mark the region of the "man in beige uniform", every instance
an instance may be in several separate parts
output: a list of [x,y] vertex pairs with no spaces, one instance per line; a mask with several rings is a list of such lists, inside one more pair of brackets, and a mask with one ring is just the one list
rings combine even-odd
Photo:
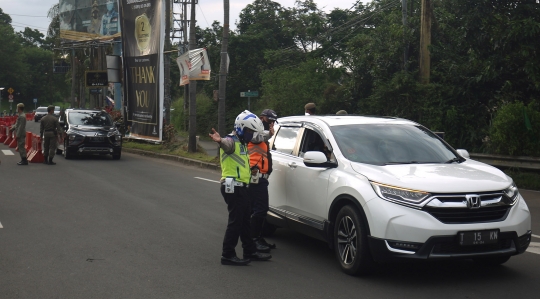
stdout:
[[60,126],[59,121],[57,117],[53,115],[54,111],[54,106],[50,105],[47,109],[48,114],[41,119],[40,131],[40,135],[43,141],[43,145],[44,163],[50,165],[57,165],[53,160],[57,147],[57,136],[62,133],[62,129]]
[[18,148],[19,153],[21,157],[21,161],[16,164],[21,165],[28,165],[27,156],[25,147],[26,133],[26,117],[24,113],[24,104],[22,103],[17,104],[18,117],[15,124],[9,131],[15,131],[15,135],[17,140]]

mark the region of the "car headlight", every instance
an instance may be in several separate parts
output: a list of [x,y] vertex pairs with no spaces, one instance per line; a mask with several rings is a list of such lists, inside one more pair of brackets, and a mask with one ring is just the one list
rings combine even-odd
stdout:
[[511,203],[514,203],[518,197],[519,191],[515,183],[513,181],[512,183],[509,187],[504,190],[503,191],[506,196],[510,199]]
[[420,209],[420,204],[422,204],[425,200],[431,196],[431,194],[427,192],[416,190],[398,187],[388,185],[375,182],[370,182],[373,188],[377,195],[381,198],[392,202],[399,203],[412,206]]
[[121,141],[122,139],[121,135],[115,135],[115,141]]

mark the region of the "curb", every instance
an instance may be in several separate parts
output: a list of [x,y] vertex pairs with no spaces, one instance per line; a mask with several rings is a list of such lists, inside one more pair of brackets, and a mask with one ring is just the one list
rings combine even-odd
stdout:
[[202,168],[221,171],[220,165],[201,161],[174,155],[165,154],[157,153],[149,151],[127,148],[122,148],[122,151],[139,155],[152,157],[179,162],[187,165],[196,166]]

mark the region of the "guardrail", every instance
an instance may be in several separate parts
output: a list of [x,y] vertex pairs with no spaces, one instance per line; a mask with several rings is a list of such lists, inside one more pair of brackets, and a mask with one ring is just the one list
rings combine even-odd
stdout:
[[493,166],[506,167],[526,169],[533,170],[540,170],[540,158],[534,157],[515,157],[511,156],[495,155],[474,153],[470,153],[470,158],[474,160],[488,164]]

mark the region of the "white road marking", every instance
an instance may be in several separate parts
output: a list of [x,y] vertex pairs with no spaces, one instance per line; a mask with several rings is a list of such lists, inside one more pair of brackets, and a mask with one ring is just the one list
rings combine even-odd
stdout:
[[3,228],[2,224],[0,222],[0,228]]
[[529,246],[526,251],[531,253],[540,254],[540,243],[538,242],[531,242]]
[[197,179],[213,182],[216,183],[222,183],[219,181],[217,181],[204,178],[198,177],[193,177]]
[[10,150],[3,150],[1,151],[5,154],[3,155],[14,155],[14,153]]
[[531,234],[532,236],[532,237],[536,238],[540,238],[540,235]]

